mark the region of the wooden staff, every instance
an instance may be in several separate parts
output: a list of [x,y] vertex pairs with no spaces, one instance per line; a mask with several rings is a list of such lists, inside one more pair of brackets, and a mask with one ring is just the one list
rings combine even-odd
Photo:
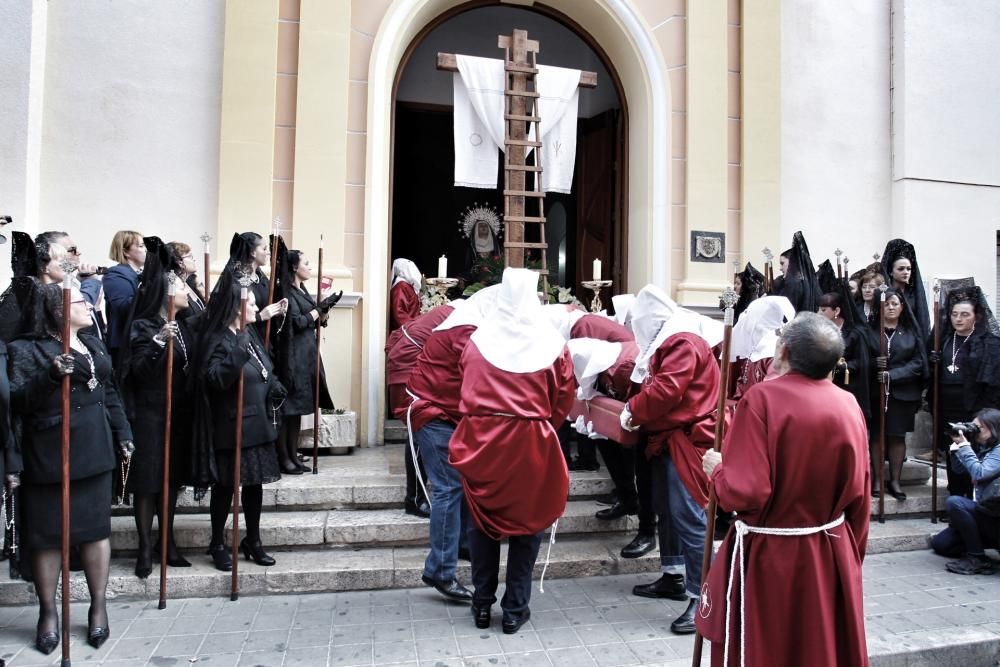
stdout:
[[[933,379],[934,386],[932,405],[932,508],[931,522],[936,524],[938,520],[937,509],[938,485],[938,439],[940,435],[940,413],[939,406],[940,384],[940,373],[941,359],[934,364]],[[933,316],[934,320],[934,333],[933,350],[936,355],[940,355],[941,350],[940,331],[940,310],[941,288],[940,281],[935,279],[933,284],[934,298]]]
[[210,284],[210,247],[209,243],[212,238],[206,233],[200,237],[204,244],[204,275],[203,279],[204,289],[204,300],[207,305],[210,298],[211,291]]
[[837,265],[837,278],[841,280],[844,276],[844,270],[842,266],[841,260],[841,256],[843,253],[842,249],[837,248],[834,253],[836,257]]
[[[277,253],[279,240],[280,220],[275,219],[274,233],[270,237],[271,259],[268,290],[268,297],[266,305],[270,305],[273,301],[276,283],[276,273]],[[268,319],[265,324],[264,349],[267,353],[270,348],[271,319]]]
[[[161,511],[159,523],[160,555],[159,609],[165,609],[167,597],[167,545],[169,534],[170,486],[171,427],[172,415],[172,380],[174,360],[173,337],[166,340],[166,368],[164,444],[162,485],[161,492]],[[167,323],[174,322],[176,311],[175,297],[177,276],[168,273],[168,284]]]
[[737,283],[740,279],[739,264],[739,260],[733,260],[733,281],[732,281],[734,292],[736,289]]
[[[315,370],[314,401],[314,414],[313,459],[312,474],[318,474],[318,445],[321,426],[320,404],[321,360],[321,315],[317,309],[319,316],[316,321],[316,347]],[[321,233],[317,262],[317,291],[316,302],[318,307],[322,299],[322,276],[323,254],[323,236]]]
[[[233,472],[233,495],[232,558],[231,601],[236,601],[239,597],[238,575],[239,553],[239,523],[240,487],[241,477],[240,473],[243,417],[243,407],[245,368],[241,368],[237,386],[235,425],[235,442]],[[241,290],[239,328],[239,332],[244,331],[246,326],[246,310],[248,298],[248,283],[244,285],[245,277],[241,281]]]
[[[71,375],[63,375],[61,390],[61,527],[62,622],[62,666],[71,665],[70,646],[70,602],[71,596],[70,573],[70,430],[71,408],[70,404],[71,386]],[[63,282],[63,298],[62,355],[70,355],[72,289],[72,278],[70,270],[66,270]]]
[[[879,491],[879,523],[884,523],[885,495],[884,465],[885,461],[886,435],[887,387],[886,377],[881,377],[883,381],[879,383],[880,401],[880,430],[878,459],[876,469],[878,477]],[[879,306],[880,356],[885,358],[886,367],[885,371],[878,369],[879,373],[888,373],[889,364],[888,355],[888,349],[885,332],[883,308],[885,300],[885,296],[888,286],[884,284],[878,287],[880,291]]]
[[[730,352],[734,314],[734,307],[739,298],[733,289],[727,287],[723,293],[721,299],[725,307],[725,325],[722,352],[720,386],[717,406],[713,448],[715,452],[720,452],[724,436],[726,403],[730,369]],[[709,503],[706,512],[706,527],[703,554],[701,587],[705,584],[711,564],[711,559],[713,548],[717,501],[714,485],[710,487]],[[702,658],[703,638],[700,633],[696,631],[692,662],[693,667],[700,667]]]
[[773,254],[766,246],[763,250],[763,254],[765,259],[764,264],[764,286],[765,294],[770,294],[773,280],[772,264]]

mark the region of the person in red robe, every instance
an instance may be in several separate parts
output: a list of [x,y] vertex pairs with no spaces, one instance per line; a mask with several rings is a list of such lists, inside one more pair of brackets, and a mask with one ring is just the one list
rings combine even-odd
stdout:
[[393,262],[392,271],[392,284],[389,295],[390,309],[390,332],[396,329],[419,316],[421,311],[421,302],[419,294],[421,288],[422,276],[416,264],[410,260],[403,258],[398,258]]
[[603,315],[588,313],[577,319],[571,326],[570,339],[585,338],[590,338],[613,342],[634,343],[635,339],[631,331],[616,320]]
[[[419,453],[431,485],[430,528],[430,549],[424,565],[422,581],[449,599],[464,602],[470,601],[473,594],[456,579],[456,563],[463,551],[468,551],[463,539],[467,522],[461,478],[449,462],[449,441],[460,418],[459,409],[461,382],[459,361],[470,336],[484,316],[493,308],[498,285],[481,290],[467,300],[454,302],[452,312],[427,336],[408,376],[405,389],[406,403],[395,412],[395,416],[406,423],[413,445]],[[418,320],[400,329],[409,330]]]
[[[434,329],[454,310],[454,306],[446,304],[435,307],[391,332],[388,337],[385,349],[386,355],[386,379],[388,386],[390,414],[395,414],[406,407],[409,402],[406,396],[406,383],[426,340]],[[426,499],[422,484],[418,484],[417,477],[419,464],[421,478],[426,479],[422,462],[415,462],[412,448],[406,447],[405,453],[406,495],[404,503],[404,511],[409,514],[426,518],[430,515],[429,506]]]
[[460,368],[462,377],[460,410],[463,416],[450,441],[450,464],[460,472],[473,523],[468,532],[472,562],[473,594],[472,612],[477,628],[488,628],[498,582],[501,539],[509,540],[502,626],[504,634],[515,634],[530,617],[531,577],[543,532],[564,513],[568,494],[569,476],[555,429],[565,420],[573,404],[576,388],[571,357],[561,334],[546,324],[537,297],[538,273],[525,269],[505,269],[493,313],[485,317],[461,355]]
[[734,387],[732,397],[737,403],[750,387],[769,378],[778,338],[777,332],[783,324],[794,318],[795,311],[790,301],[784,296],[765,296],[751,302],[733,328],[731,350],[731,358],[735,360],[733,367]]
[[710,475],[720,507],[738,513],[704,583],[697,621],[698,630],[712,642],[712,665],[851,667],[868,665],[863,612],[862,567],[869,527],[870,480],[865,419],[854,398],[828,380],[843,352],[842,335],[835,325],[815,313],[801,313],[783,328],[775,362],[782,376],[751,388],[743,398],[721,454],[711,451],[704,456],[703,469]]
[[631,429],[642,426],[648,435],[646,455],[651,464],[653,503],[658,519],[661,578],[651,584],[635,586],[632,593],[639,596],[688,600],[688,607],[671,625],[672,632],[680,635],[694,633],[694,614],[700,592],[702,557],[706,526],[705,506],[708,502],[708,480],[701,468],[702,453],[713,445],[717,406],[721,377],[719,365],[711,349],[723,340],[723,324],[678,306],[658,287],[648,285],[640,291],[631,310],[632,327],[641,351],[632,378],[642,388],[627,403],[622,415],[622,426]]

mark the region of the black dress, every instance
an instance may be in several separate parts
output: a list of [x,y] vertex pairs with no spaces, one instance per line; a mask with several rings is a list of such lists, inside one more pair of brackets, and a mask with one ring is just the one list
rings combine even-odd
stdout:
[[237,334],[228,329],[215,340],[215,348],[210,351],[203,385],[208,389],[212,412],[213,442],[217,482],[225,486],[233,486],[237,385],[242,368],[244,374],[240,483],[244,485],[266,484],[279,480],[281,476],[274,444],[277,438],[276,419],[272,406],[271,393],[277,383],[270,358],[265,352],[254,331],[250,329],[250,346],[237,346]]
[[[132,323],[130,334],[129,372],[123,388],[131,422],[137,426],[134,451],[126,491],[139,494],[159,494],[162,490],[166,392],[165,388],[166,348],[152,340],[166,322],[159,317],[154,320],[148,319],[137,320]],[[190,467],[188,463],[192,424],[191,417],[193,409],[188,388],[188,376],[192,368],[191,360],[194,353],[194,336],[186,320],[179,323],[180,336],[174,341],[171,436],[171,485],[176,488],[189,483],[186,477]]]
[[[21,450],[23,458],[21,497],[23,536],[28,546],[34,549],[59,549],[61,542],[61,381],[53,379],[50,373],[52,359],[61,353],[61,344],[50,338],[16,340],[9,345],[12,405],[21,423]],[[114,443],[133,438],[113,377],[110,358],[104,346],[95,338],[80,334],[80,339],[90,352],[90,358],[74,350],[75,368],[71,377],[70,544],[93,542],[109,537],[112,496],[112,477],[116,463]],[[97,381],[91,390],[87,383],[93,378]],[[90,359],[94,362],[92,377]]]
[[[289,302],[285,326],[290,327],[290,349],[285,356],[288,365],[288,369],[282,369],[282,381],[288,391],[288,395],[282,407],[282,414],[288,416],[299,416],[314,413],[316,357],[316,329],[320,324],[320,320],[314,320],[309,313],[317,306],[312,296],[301,289],[290,289],[287,294]],[[334,407],[327,386],[324,369],[320,358],[320,408],[330,409]]]

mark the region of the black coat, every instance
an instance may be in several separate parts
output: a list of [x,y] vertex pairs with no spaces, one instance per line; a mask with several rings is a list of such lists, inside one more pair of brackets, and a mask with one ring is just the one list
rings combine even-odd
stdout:
[[[215,339],[215,348],[210,351],[203,384],[210,393],[213,429],[213,446],[215,450],[233,450],[235,446],[236,401],[237,387],[241,368],[244,372],[242,443],[243,449],[272,442],[277,439],[277,434],[270,395],[278,384],[275,378],[271,361],[253,332],[249,332],[250,342],[256,354],[256,359],[250,352],[248,346],[237,346],[237,335],[227,329],[223,334]],[[268,378],[263,377],[258,359],[262,362]]]
[[[1000,338],[981,328],[977,328],[963,346],[960,341],[956,344],[957,358],[962,388],[962,405],[941,405],[942,410],[952,413],[966,413],[969,419],[982,408],[1000,408]],[[940,377],[944,378],[947,372],[946,367],[952,363],[951,357],[953,330],[949,330],[941,341],[940,358],[938,362],[940,369]],[[928,393],[929,404],[937,388],[931,381]],[[928,336],[927,351],[933,351],[934,333]]]
[[[289,303],[285,326],[290,328],[290,349],[282,358],[287,360],[289,368],[281,370],[282,381],[288,392],[282,411],[283,415],[296,416],[314,414],[314,395],[316,363],[316,329],[320,324],[319,320],[313,320],[310,312],[317,306],[311,295],[300,289],[290,289],[287,295]],[[320,358],[320,407],[331,410],[334,406],[327,387],[324,369]]]
[[[23,459],[23,477],[27,481],[39,484],[59,483],[61,476],[61,381],[53,379],[51,372],[53,358],[61,353],[61,344],[50,338],[16,340],[9,345],[10,365],[11,404],[22,424],[20,448]],[[91,378],[90,366],[85,357],[74,350],[75,366],[71,379],[71,420],[70,477],[73,481],[113,470],[116,463],[114,443],[132,439],[132,433],[113,378],[110,356],[100,341],[90,336],[80,334],[80,338],[93,357],[98,385],[92,392],[86,385]]]
[[[161,491],[162,468],[164,447],[166,391],[166,348],[152,340],[166,322],[163,318],[134,320],[130,333],[129,370],[122,389],[125,396],[130,422],[136,426],[135,449],[129,481],[129,490],[136,493],[155,494]],[[194,368],[195,337],[185,320],[179,323],[180,338],[174,341],[171,423],[171,480],[174,487],[188,483],[185,477],[189,467],[186,463],[190,455],[193,404],[187,378]]]
[[7,347],[0,341],[0,483],[3,483],[4,477],[7,473],[19,472],[21,467],[20,458],[14,446],[11,429],[10,396],[10,387],[7,370],[8,364]]
[[[890,395],[898,400],[907,401],[920,401],[929,373],[928,363],[923,336],[913,329],[901,324],[895,329],[889,352],[888,366],[890,385]],[[874,382],[872,396],[877,401],[879,396],[877,376],[878,371],[877,366],[872,364]],[[874,328],[874,356],[880,356],[881,344],[878,340],[881,330]],[[878,414],[876,409],[873,414]]]

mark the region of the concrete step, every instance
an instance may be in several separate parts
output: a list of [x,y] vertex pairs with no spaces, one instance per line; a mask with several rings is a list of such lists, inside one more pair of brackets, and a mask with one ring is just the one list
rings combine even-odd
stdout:
[[[287,593],[347,591],[420,586],[422,567],[427,551],[425,546],[380,546],[354,547],[329,543],[296,549],[289,546],[272,548],[265,533],[265,542],[278,564],[267,569],[241,559],[239,569],[241,590],[247,593]],[[643,572],[655,573],[660,569],[657,550],[639,559],[621,559],[619,551],[632,537],[631,533],[600,533],[567,535],[561,530],[552,551],[546,578],[570,578]],[[184,552],[194,567],[168,569],[169,593],[174,597],[195,597],[224,595],[229,589],[231,575],[215,570],[204,550],[206,540]],[[898,519],[871,525],[867,554],[876,554],[923,550],[928,536],[943,528],[925,520]],[[149,580],[140,580],[133,575],[134,558],[116,556],[112,561],[109,596],[152,599],[158,595],[158,564]],[[0,601],[4,604],[27,604],[33,601],[33,587],[28,582],[0,579]],[[86,600],[88,594],[83,573],[73,573],[71,585],[73,600]],[[470,579],[468,562],[459,561],[458,576],[463,582]],[[542,546],[534,577],[540,577],[548,542]],[[312,539],[319,539],[319,526],[310,527]],[[300,535],[308,534],[304,527]]]
[[399,443],[408,442],[408,436],[406,424],[400,420],[394,419],[389,419],[385,421],[384,430],[384,439],[386,443]]
[[[427,545],[429,533],[429,520],[406,514],[400,509],[372,509],[368,510],[329,510],[264,512],[261,518],[262,542],[272,548],[350,546],[356,547],[411,544]],[[628,517],[612,521],[599,520],[594,515],[602,507],[593,501],[572,501],[567,504],[566,513],[560,521],[558,531],[565,535],[612,532],[634,532],[638,525],[636,517]],[[198,549],[208,545],[211,532],[209,514],[188,514],[175,517],[175,535],[180,549]],[[114,516],[112,520],[112,549],[117,553],[138,549],[138,543],[133,519],[129,516]],[[232,523],[227,521],[227,536]],[[239,523],[244,526],[242,514]]]

